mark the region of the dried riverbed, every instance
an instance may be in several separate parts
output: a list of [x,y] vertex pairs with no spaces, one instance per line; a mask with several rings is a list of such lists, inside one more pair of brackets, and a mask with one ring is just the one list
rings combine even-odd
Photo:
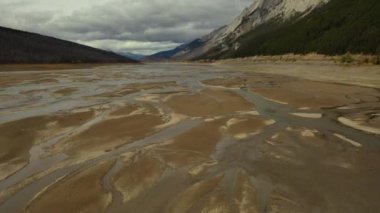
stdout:
[[380,186],[380,109],[380,89],[330,82],[320,82],[275,74],[238,72],[233,66],[198,64],[149,64],[145,65],[116,65],[74,70],[0,72],[0,212],[247,212],[377,212],[380,208],[378,197]]

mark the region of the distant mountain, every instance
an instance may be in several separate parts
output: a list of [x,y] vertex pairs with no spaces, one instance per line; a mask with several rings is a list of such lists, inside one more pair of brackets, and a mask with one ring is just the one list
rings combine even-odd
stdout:
[[307,53],[314,52],[331,55],[342,54],[346,52],[376,54],[380,54],[380,0],[256,0],[252,5],[244,10],[232,23],[213,32],[202,39],[203,43],[199,46],[188,49],[186,53],[170,59],[214,59],[260,55],[274,55],[290,53]]
[[117,53],[119,54],[127,57],[134,60],[139,61],[143,60],[146,56],[141,54],[135,54],[130,52],[126,52],[124,53]]
[[114,53],[82,45],[76,43],[37,34],[1,27],[0,28],[0,63],[136,63],[136,61]]
[[150,56],[146,57],[145,60],[171,60],[175,59],[182,60],[189,60],[195,58],[199,55],[198,50],[201,50],[203,46],[209,42],[212,37],[218,33],[226,27],[227,26],[224,26],[203,37],[181,45],[175,48],[175,49],[159,52]]
[[165,51],[160,52],[149,56],[144,59],[145,60],[162,60],[167,59],[182,58],[182,56],[199,47],[204,44],[205,41],[202,39],[197,39],[195,40],[190,42],[179,46],[176,48],[171,50]]

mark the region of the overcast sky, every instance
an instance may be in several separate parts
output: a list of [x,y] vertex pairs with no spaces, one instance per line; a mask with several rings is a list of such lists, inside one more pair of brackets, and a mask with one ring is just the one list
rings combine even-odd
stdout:
[[172,48],[180,44],[202,36],[223,25],[227,24],[246,7],[255,0],[0,0],[0,25],[4,26],[43,34],[77,42],[84,44],[117,52],[130,52],[148,54]]

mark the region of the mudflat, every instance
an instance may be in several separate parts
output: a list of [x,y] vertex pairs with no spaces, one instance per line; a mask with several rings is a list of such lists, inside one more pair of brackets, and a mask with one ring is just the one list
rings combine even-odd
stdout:
[[[342,68],[332,63],[323,64],[273,63],[254,64],[221,63],[215,64],[170,63],[138,65],[111,65],[74,70],[66,66],[52,72],[35,66],[16,72],[4,66],[0,76],[0,212],[232,212],[353,212],[375,212],[379,209],[378,194],[380,185],[380,142],[380,92],[379,88],[380,68],[375,66],[366,68],[354,66]],[[360,77],[353,79],[360,72]]]

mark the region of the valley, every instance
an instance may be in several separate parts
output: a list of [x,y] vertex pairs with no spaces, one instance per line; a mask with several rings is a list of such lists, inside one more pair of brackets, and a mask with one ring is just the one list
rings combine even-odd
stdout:
[[0,73],[0,179],[0,212],[271,212],[375,212],[379,209],[378,196],[380,167],[377,163],[380,159],[380,74],[378,66],[358,67],[352,66],[344,67],[333,64],[267,63],[218,62],[213,64],[201,63],[156,63],[141,65],[125,65],[119,64],[60,70],[28,71],[7,71],[4,67]]

